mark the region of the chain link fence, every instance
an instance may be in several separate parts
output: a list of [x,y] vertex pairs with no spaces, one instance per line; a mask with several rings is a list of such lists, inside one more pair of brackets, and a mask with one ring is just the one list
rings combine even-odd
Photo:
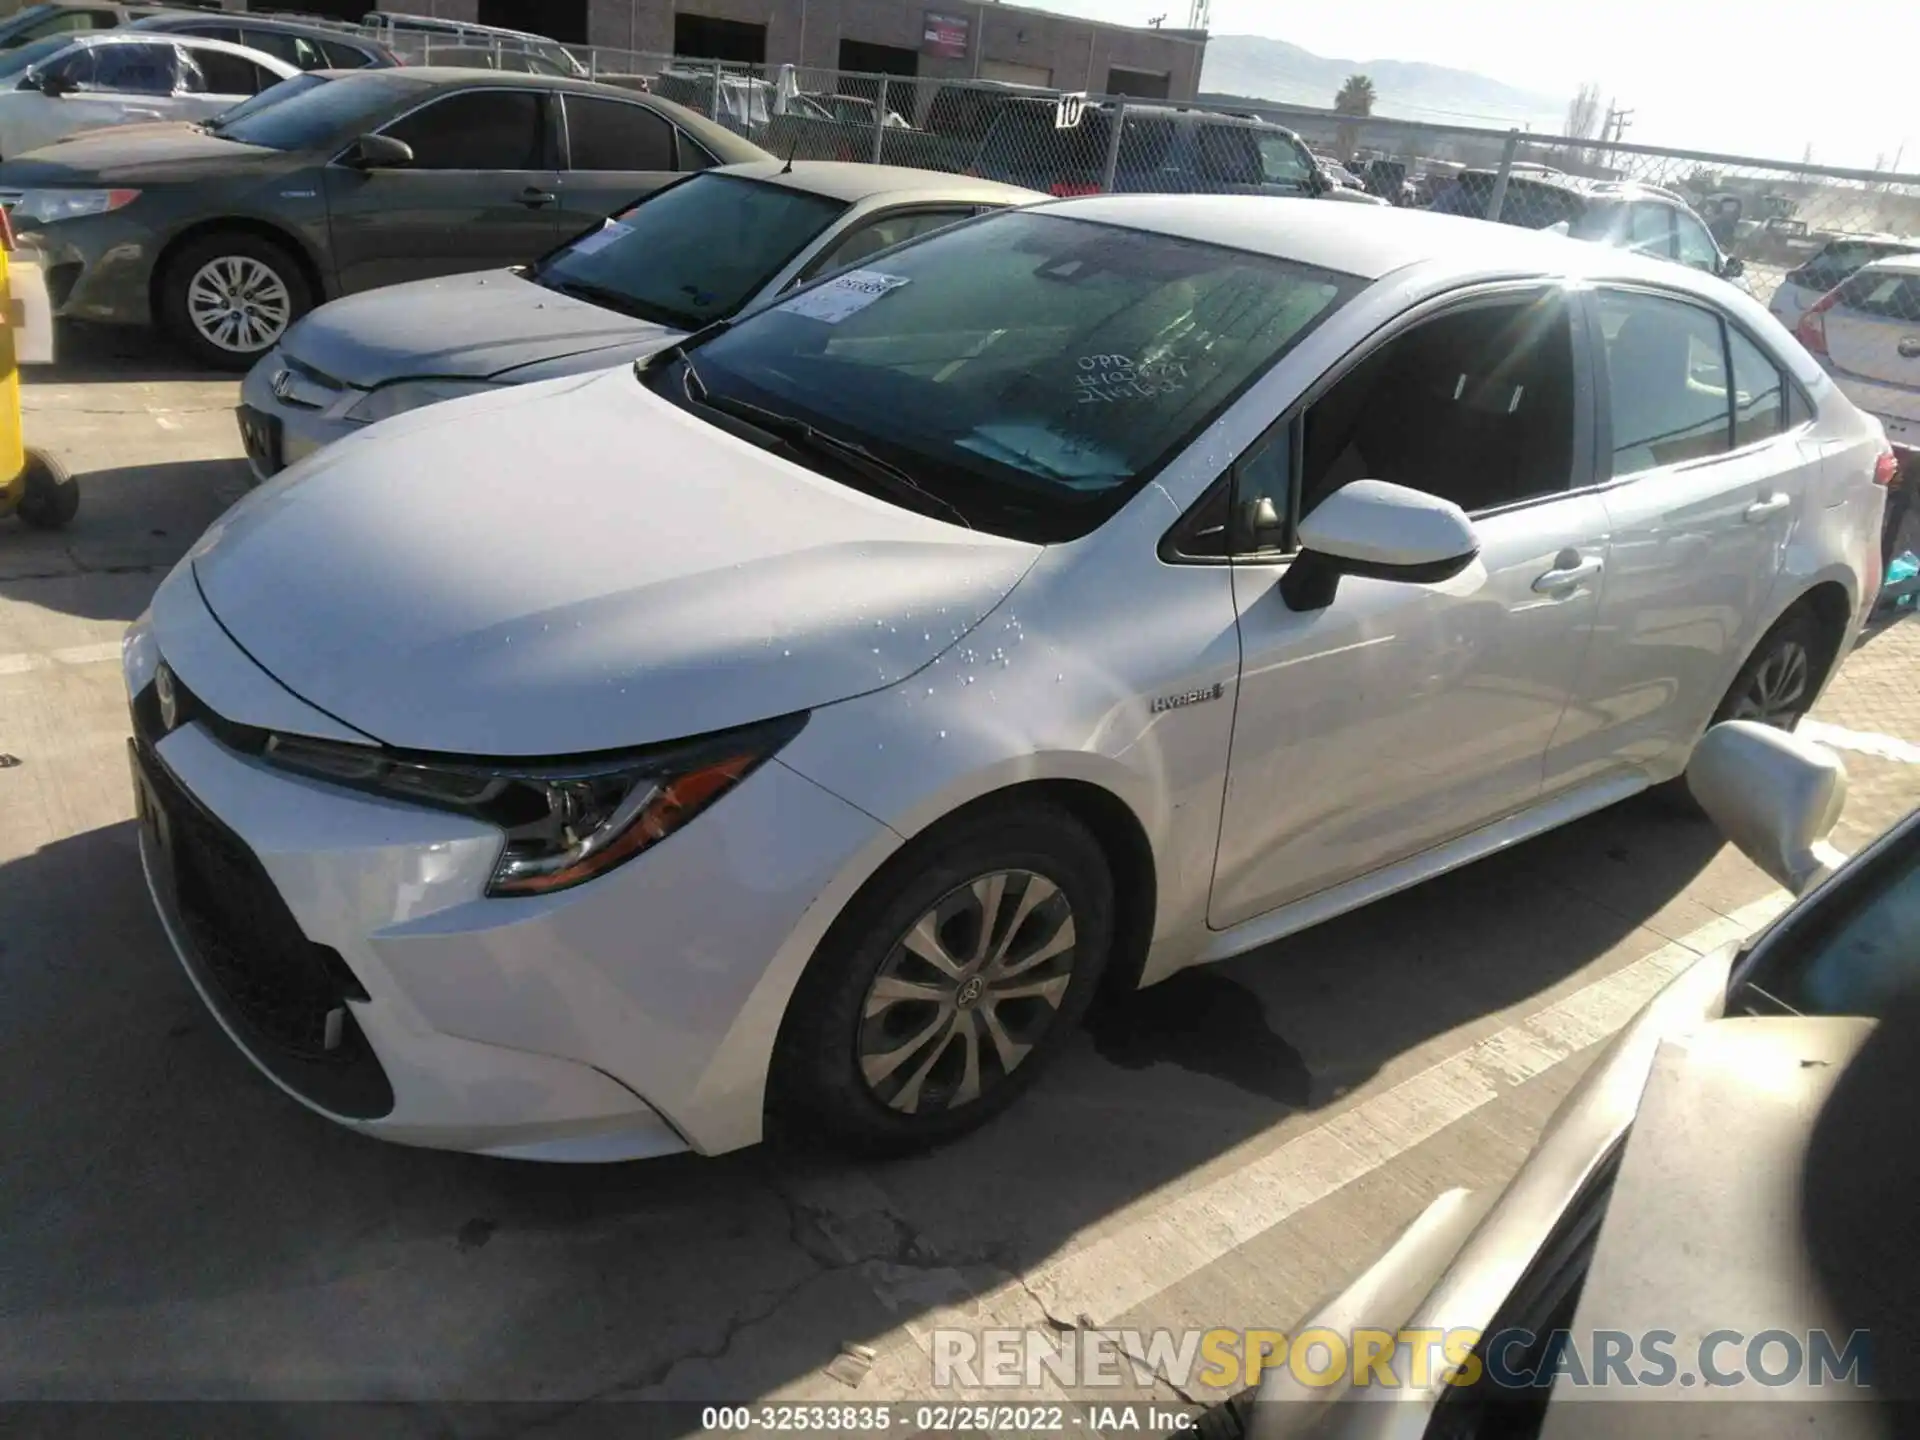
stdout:
[[390,23],[365,29],[409,62],[570,74],[660,95],[721,123],[781,158],[878,162],[985,176],[1055,195],[1118,192],[1313,194],[1351,202],[1427,208],[1613,244],[1728,274],[1789,320],[1870,260],[1920,247],[1920,175],[1792,163],[1619,142],[1341,114],[1292,106],[1231,107],[1085,95],[1006,83],[864,73],[798,66],[755,66],[555,42],[447,22]]

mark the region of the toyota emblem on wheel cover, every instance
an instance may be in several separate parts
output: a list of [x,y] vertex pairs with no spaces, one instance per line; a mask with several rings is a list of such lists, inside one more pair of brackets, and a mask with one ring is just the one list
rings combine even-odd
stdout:
[[163,731],[171,733],[179,722],[179,701],[173,675],[167,665],[163,664],[156,671],[154,683]]
[[276,399],[286,400],[293,386],[294,376],[290,369],[282,368],[274,374],[270,384],[271,390]]

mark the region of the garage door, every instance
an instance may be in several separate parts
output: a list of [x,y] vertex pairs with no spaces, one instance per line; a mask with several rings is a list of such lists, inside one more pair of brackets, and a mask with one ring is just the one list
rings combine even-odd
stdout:
[[982,60],[979,77],[988,80],[1046,87],[1052,85],[1052,72],[1049,68],[1002,61]]

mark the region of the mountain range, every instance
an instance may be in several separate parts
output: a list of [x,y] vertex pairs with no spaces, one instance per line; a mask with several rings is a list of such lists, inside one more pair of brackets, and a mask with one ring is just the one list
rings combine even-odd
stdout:
[[1201,80],[1202,92],[1268,99],[1281,103],[1330,107],[1342,83],[1351,74],[1364,73],[1372,79],[1377,94],[1374,113],[1386,117],[1499,128],[1521,126],[1556,134],[1564,122],[1570,97],[1530,92],[1475,73],[1425,63],[1383,59],[1361,61],[1324,57],[1282,40],[1252,35],[1215,35],[1209,38]]

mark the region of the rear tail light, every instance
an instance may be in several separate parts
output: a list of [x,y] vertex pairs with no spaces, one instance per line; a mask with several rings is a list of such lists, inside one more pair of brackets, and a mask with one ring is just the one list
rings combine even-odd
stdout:
[[1049,192],[1053,197],[1066,198],[1101,194],[1100,186],[1096,183],[1088,182],[1054,182],[1049,187]]
[[1795,328],[1795,336],[1808,351],[1817,356],[1826,357],[1829,353],[1824,324],[1824,314],[1837,303],[1840,291],[1838,287],[1829,291],[1805,311]]
[[1892,487],[1898,480],[1901,468],[1900,457],[1890,446],[1876,457],[1873,479],[1875,484],[1884,487]]

